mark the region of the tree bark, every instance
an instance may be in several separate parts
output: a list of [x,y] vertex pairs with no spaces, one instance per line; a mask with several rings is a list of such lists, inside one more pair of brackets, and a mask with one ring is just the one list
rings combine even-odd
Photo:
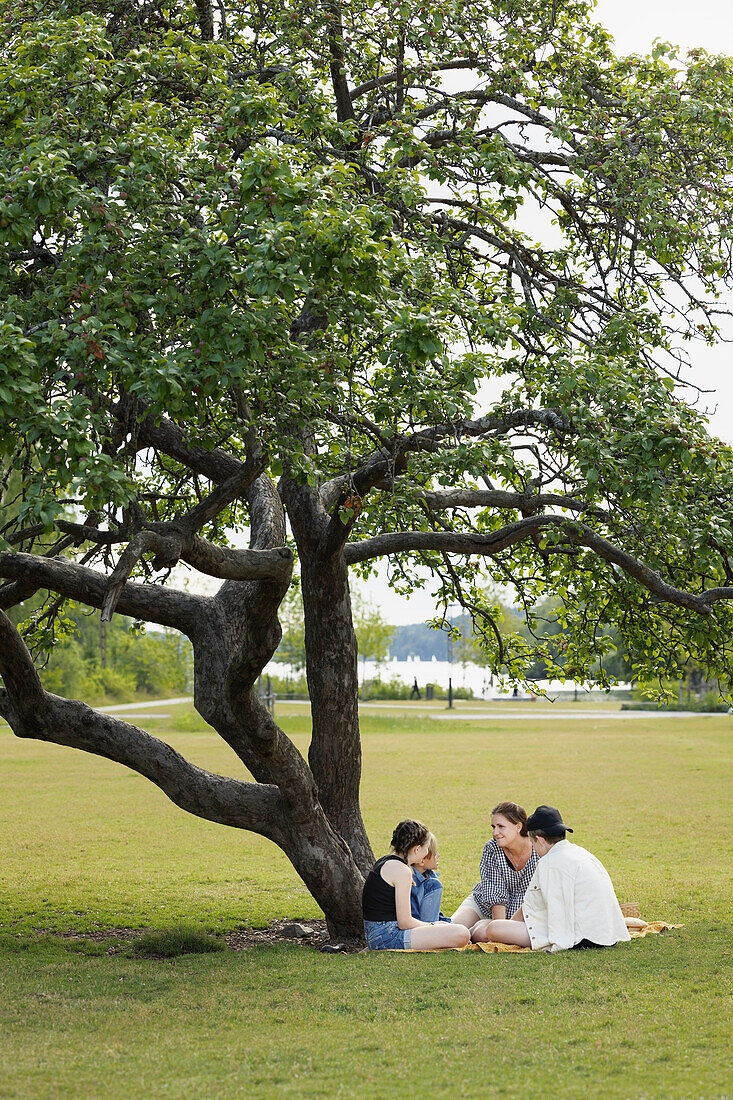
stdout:
[[320,553],[321,538],[331,519],[322,507],[317,492],[285,480],[282,486],[301,561],[301,578],[305,625],[306,671],[312,714],[312,736],[308,760],[318,788],[319,799],[329,821],[347,843],[360,870],[365,875],[375,861],[360,811],[361,748],[358,708],[357,642],[353,626],[347,568],[340,553],[324,559]]
[[231,746],[258,781],[252,782],[210,773],[190,763],[167,743],[113,716],[98,713],[82,702],[60,698],[45,691],[27,649],[15,627],[0,610],[0,673],[6,688],[0,688],[0,715],[6,719],[17,736],[34,738],[100,755],[131,768],[158,786],[179,808],[207,820],[255,832],[273,841],[284,851],[325,914],[332,937],[362,936],[361,905],[362,875],[347,844],[328,820],[318,799],[317,787],[307,763],[257,699],[253,684],[232,677],[232,648],[215,605],[207,616],[202,605],[197,630],[192,632],[197,672],[197,708]]

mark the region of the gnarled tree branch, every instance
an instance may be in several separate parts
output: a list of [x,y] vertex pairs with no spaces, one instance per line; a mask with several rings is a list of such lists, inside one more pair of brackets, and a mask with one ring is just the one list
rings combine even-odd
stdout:
[[343,49],[343,27],[340,7],[338,3],[330,3],[327,8],[331,16],[328,33],[329,37],[330,69],[332,82],[337,108],[337,119],[341,122],[355,119],[355,114],[345,73],[345,61]]
[[243,560],[212,546],[196,536],[196,532],[248,489],[254,480],[261,474],[264,463],[264,455],[258,450],[256,456],[249,456],[245,464],[220,484],[204,499],[182,516],[167,524],[145,524],[137,533],[118,561],[110,577],[102,611],[102,621],[110,621],[122,589],[140,558],[150,551],[155,552],[154,568],[172,568],[182,557],[191,565],[196,561],[202,566],[208,563],[215,569],[214,576],[229,577],[233,571],[237,576],[270,575],[267,568],[273,563],[268,563],[262,568],[256,564],[256,555],[251,553]]
[[[64,559],[39,557],[35,555],[5,551],[0,553],[0,576],[39,588],[45,588],[92,607],[103,608],[109,578],[96,571]],[[189,635],[194,632],[202,610],[206,606],[207,598],[151,585],[139,584],[127,581],[121,591],[117,608],[121,613],[181,630]]]
[[284,546],[260,550],[243,549],[235,550],[218,546],[198,536],[193,536],[188,547],[183,550],[180,559],[206,575],[226,580],[242,581],[249,580],[279,580],[291,574],[293,562],[292,550]]
[[149,530],[141,530],[133,539],[121,555],[108,581],[101,609],[101,618],[103,622],[110,621],[124,587],[137,563],[146,552],[154,551],[158,562],[162,565],[174,564],[180,556],[180,545],[176,546],[176,541]]
[[[19,646],[25,649],[16,631],[16,642],[8,638],[7,620],[0,612],[0,639],[4,645],[0,665],[6,687],[6,700],[0,699],[0,709],[16,735],[74,748],[115,761],[132,769],[158,786],[172,802],[193,815],[218,823],[255,832],[281,844],[285,837],[282,816],[282,798],[276,786],[238,780],[208,772],[192,764],[166,743],[142,730],[110,715],[98,713],[82,702],[66,699],[44,692],[26,649],[20,678],[13,672]],[[9,644],[13,647],[10,660],[4,647]]]
[[0,609],[0,671],[6,690],[5,708],[0,711],[12,725],[13,721],[22,723],[33,720],[44,708],[45,696],[38,673],[29,652],[16,628]]
[[384,447],[367,458],[350,474],[331,480],[322,488],[320,499],[322,505],[332,510],[330,521],[320,540],[320,552],[323,557],[331,557],[340,551],[348,539],[354,520],[346,524],[341,521],[338,508],[343,493],[348,490],[361,497],[384,481],[383,489],[389,486],[397,475],[406,472],[410,453],[434,453],[440,450],[447,439],[454,441],[463,437],[476,438],[506,434],[510,431],[542,427],[561,437],[573,430],[570,421],[555,409],[533,410],[518,410],[507,413],[491,413],[479,418],[440,424],[412,433],[404,433],[385,443]]
[[195,4],[197,12],[202,41],[213,41],[214,37],[214,23],[211,3],[210,0],[195,0]]
[[539,493],[515,493],[499,490],[460,488],[441,491],[421,491],[420,496],[430,511],[440,511],[456,508],[490,507],[519,510],[524,515],[534,514],[547,507],[559,507],[574,511],[587,513],[605,520],[611,519],[609,514],[598,506],[565,494]]
[[[733,599],[733,587],[709,589],[698,594],[687,592],[667,583],[659,574],[631,554],[615,545],[580,522],[565,517],[544,515],[530,517],[517,521],[487,535],[453,532],[410,532],[388,533],[346,546],[342,554],[348,565],[388,554],[401,553],[419,550],[458,554],[495,556],[510,547],[526,540],[544,529],[560,529],[567,544],[576,547],[585,546],[610,564],[617,566],[660,599],[704,616],[709,614],[713,603],[725,599]],[[546,547],[549,554],[560,549],[556,544]]]

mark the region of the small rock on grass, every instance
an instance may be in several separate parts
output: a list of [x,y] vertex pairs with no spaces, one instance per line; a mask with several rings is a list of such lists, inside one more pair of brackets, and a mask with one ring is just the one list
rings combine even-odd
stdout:
[[309,935],[313,934],[314,930],[313,928],[297,923],[293,923],[282,926],[281,934],[284,938],[293,939],[299,939]]

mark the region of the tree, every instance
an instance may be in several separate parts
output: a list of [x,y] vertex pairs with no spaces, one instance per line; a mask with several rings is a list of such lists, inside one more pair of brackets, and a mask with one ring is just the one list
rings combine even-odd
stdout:
[[[501,601],[493,594],[492,618],[501,634],[505,646],[524,646],[524,660],[531,656],[532,664],[526,669],[527,681],[546,679],[565,678],[568,650],[576,632],[567,625],[564,605],[545,598],[525,616],[520,616],[515,608]],[[591,680],[623,680],[631,678],[633,660],[623,647],[616,628],[608,624],[595,637],[597,664],[580,669],[583,676]],[[454,648],[460,662],[472,661],[487,668],[493,668],[491,647],[486,645],[486,636],[469,623],[460,622],[461,634]],[[575,608],[577,618],[583,609]]]
[[366,660],[372,660],[379,667],[388,657],[390,644],[395,628],[385,621],[379,609],[367,600],[353,599],[354,625],[357,641],[358,652],[362,659],[362,690],[364,694],[366,683]]
[[279,613],[282,635],[275,657],[278,660],[289,665],[292,670],[299,674],[306,666],[305,633],[303,619],[303,608],[298,587],[292,586],[288,591],[280,606]]
[[[571,635],[565,668],[572,677],[593,668],[605,623],[613,626],[650,676],[690,653],[714,676],[731,656],[731,451],[714,440],[677,387],[686,339],[717,340],[721,289],[731,281],[732,65],[698,50],[684,62],[663,45],[649,58],[616,60],[584,0],[456,0],[421,7],[396,0],[297,0],[289,4],[106,0],[19,0],[4,10],[0,51],[0,267],[4,304],[0,333],[0,459],[23,480],[2,530],[0,606],[15,609],[35,591],[180,630],[194,645],[196,708],[249,768],[253,782],[208,774],[139,728],[47,692],[30,656],[33,639],[0,614],[0,712],[16,733],[98,753],[136,769],[191,814],[265,835],[285,851],[339,933],[359,929],[361,879],[373,856],[361,817],[357,655],[347,576],[388,556],[394,586],[409,592],[418,566],[433,571],[441,605],[460,603],[481,621],[493,667],[520,679],[532,663],[531,647],[506,642],[480,595],[486,584],[512,585],[528,614],[547,593],[560,603]],[[306,761],[255,696],[256,679],[280,641],[278,610],[290,583],[295,553],[301,570],[312,737]],[[214,597],[172,589],[168,571],[178,562],[223,583]],[[234,533],[247,530],[251,547],[238,549]],[[505,392],[489,399],[486,380]]]
[[65,606],[61,632],[44,661],[42,672],[44,684],[48,690],[63,695],[128,698],[137,693],[160,695],[180,694],[189,690],[191,675],[191,646],[183,636],[170,630],[143,633],[120,615],[110,624],[101,623],[99,613]]

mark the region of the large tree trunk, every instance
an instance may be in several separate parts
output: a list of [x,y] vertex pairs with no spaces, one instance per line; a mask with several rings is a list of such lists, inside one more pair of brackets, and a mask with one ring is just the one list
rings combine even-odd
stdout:
[[286,481],[283,486],[289,516],[299,550],[305,624],[306,670],[313,722],[309,761],[318,789],[319,800],[329,821],[346,842],[363,874],[372,866],[374,859],[362,818],[359,797],[361,774],[361,750],[358,708],[357,642],[353,626],[347,568],[340,554],[321,556],[321,541],[329,520],[315,491]]
[[[324,668],[316,678],[316,712],[320,709],[314,756],[321,781],[256,696],[256,681],[282,637],[276,612],[291,579],[287,564],[268,578],[226,582],[214,598],[195,597],[128,582],[120,590],[119,611],[130,614],[145,608],[147,619],[182,629],[191,640],[194,651],[195,681],[194,693],[196,709],[227,742],[256,779],[256,783],[209,774],[192,765],[169,746],[137,728],[74,701],[60,699],[45,692],[24,642],[9,619],[0,610],[0,672],[6,687],[0,690],[0,711],[18,736],[38,738],[108,757],[138,771],[160,787],[181,808],[202,817],[268,837],[284,851],[325,914],[332,936],[361,936],[362,870],[372,862],[358,807],[360,760],[356,706],[356,656],[344,565],[331,576],[315,570],[317,598],[333,622]],[[285,546],[284,513],[273,483],[262,477],[252,487],[250,498],[254,550]],[[73,598],[79,590],[88,605],[102,607],[106,596],[106,579],[69,562],[29,559],[28,566],[50,570],[57,590]],[[329,678],[344,636],[348,676]],[[341,730],[328,723],[341,710],[353,718],[343,726],[344,751],[340,747]],[[311,661],[318,663],[319,636],[311,636]],[[350,682],[353,695],[350,707],[347,687]]]
[[[265,709],[256,694],[256,680],[278,646],[282,634],[276,613],[289,583],[265,581],[233,582],[225,584],[211,605],[212,618],[206,629],[199,623],[199,635],[194,643],[196,708],[238,754],[259,782],[276,783],[282,796],[278,842],[324,911],[332,935],[362,935],[361,901],[362,873],[374,862],[359,811],[361,760],[356,702],[356,642],[351,621],[346,568],[342,563],[336,573],[327,571],[315,585],[304,579],[304,591],[316,587],[318,606],[326,608],[331,629],[309,631],[308,620],[321,622],[320,616],[306,615],[306,644],[312,650],[309,665],[317,665],[315,702],[311,685],[314,726],[308,764]],[[283,510],[270,479],[260,479],[250,495],[253,524],[253,548],[280,545],[285,541]],[[354,674],[338,679],[328,671],[344,663]],[[335,728],[336,715],[342,724]]]
[[318,787],[319,799],[330,822],[347,842],[358,865],[365,875],[375,861],[360,811],[361,749],[358,708],[357,643],[353,627],[347,569],[341,558],[329,562],[302,560],[302,587],[305,617],[306,668],[313,724],[309,763]]

